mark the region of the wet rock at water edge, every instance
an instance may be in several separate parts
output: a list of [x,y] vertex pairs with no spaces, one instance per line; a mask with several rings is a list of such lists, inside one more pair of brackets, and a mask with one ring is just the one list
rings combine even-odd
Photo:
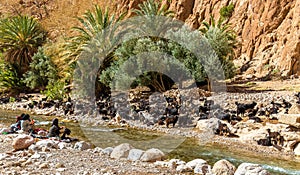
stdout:
[[214,165],[212,171],[215,175],[234,175],[235,170],[236,172],[236,167],[231,163],[228,161],[224,159],[217,161]]
[[145,151],[138,149],[131,149],[129,152],[129,154],[127,158],[128,160],[133,161],[139,160]]
[[269,175],[271,174],[260,165],[258,164],[247,163],[243,163],[239,165],[239,166],[234,174],[235,175]]

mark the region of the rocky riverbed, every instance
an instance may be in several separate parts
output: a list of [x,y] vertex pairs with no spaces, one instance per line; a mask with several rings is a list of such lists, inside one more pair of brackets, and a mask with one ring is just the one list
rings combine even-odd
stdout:
[[165,160],[165,156],[163,152],[154,148],[146,150],[135,149],[133,146],[126,143],[112,147],[108,147],[103,149],[98,147],[92,148],[90,144],[82,141],[73,144],[51,140],[36,140],[27,150],[10,151],[11,145],[16,143],[16,140],[27,137],[27,135],[13,134],[9,135],[1,135],[0,139],[1,145],[0,162],[1,166],[0,173],[3,174],[96,174],[170,174],[221,174],[225,173],[238,175],[247,172],[264,175],[270,174],[261,166],[257,164],[243,163],[238,168],[227,160],[221,160],[210,166],[204,159],[197,159],[187,162],[177,159]]
[[[290,124],[284,123],[279,123],[278,120],[274,121],[268,120],[264,117],[260,117],[265,121],[261,122],[255,122],[247,118],[234,125],[228,125],[231,132],[239,136],[234,138],[216,135],[206,130],[207,126],[215,126],[213,121],[208,122],[213,119],[198,120],[197,115],[193,112],[188,113],[187,110],[181,110],[186,112],[180,113],[179,118],[191,114],[193,120],[187,125],[182,125],[180,119],[174,128],[167,128],[164,126],[148,123],[143,120],[123,120],[126,122],[121,122],[125,116],[123,112],[118,113],[120,119],[112,118],[112,120],[102,120],[104,115],[90,113],[84,114],[75,112],[73,115],[68,114],[64,115],[62,110],[54,107],[41,109],[37,108],[28,108],[28,104],[32,102],[32,100],[22,100],[14,103],[2,104],[0,108],[12,110],[26,110],[32,113],[38,114],[62,116],[66,119],[72,121],[78,121],[82,124],[90,124],[95,126],[102,125],[110,125],[134,128],[151,131],[196,138],[203,142],[208,142],[225,146],[233,150],[238,150],[247,151],[254,154],[261,154],[269,157],[280,158],[284,160],[296,160],[295,155],[297,155],[300,148],[296,147],[300,137],[298,130],[291,130]],[[51,149],[49,158],[47,158],[50,162],[46,162],[33,163],[30,167],[27,172],[39,172],[32,169],[39,167],[41,170],[45,165],[45,172],[54,174],[59,169],[57,173],[102,174],[145,174],[144,172],[151,174],[170,174],[181,173],[185,171],[190,172],[195,170],[185,166],[185,164],[173,166],[162,163],[158,166],[159,163],[151,163],[140,161],[135,161],[133,163],[125,158],[117,159],[112,159],[107,155],[100,151],[99,155],[95,156],[95,149],[89,149],[81,152],[75,149]],[[273,101],[277,102],[284,99],[293,104],[298,100],[294,96],[296,92],[290,91],[263,91],[252,93],[227,93],[214,94],[207,99],[222,100],[222,107],[229,109],[235,109],[235,102],[250,102],[255,101],[267,106]],[[284,145],[279,149],[273,146],[263,146],[257,145],[257,140],[265,137],[268,128],[274,131],[278,131],[285,139]],[[190,108],[201,105],[198,90],[187,90],[179,92],[182,96],[187,97],[182,103]],[[1,149],[3,160],[10,160],[11,156],[15,156],[22,153],[15,152],[8,155],[3,153],[10,151],[12,139],[6,138],[11,136],[3,136],[2,140]],[[13,172],[18,172],[18,168],[23,169],[21,166],[6,162],[4,171]],[[64,162],[74,162],[72,163],[63,163],[63,168],[54,161],[61,160]],[[163,105],[162,101],[161,104],[157,103],[149,104],[153,108]],[[25,153],[25,157],[29,158],[35,153]],[[93,164],[98,164],[97,173],[94,170]],[[284,115],[284,111],[279,111],[275,116],[280,115]],[[70,168],[74,165],[76,167],[74,171]],[[152,100],[160,97],[151,96]],[[107,168],[108,164],[114,165]],[[79,164],[78,168],[75,164]],[[83,155],[83,160],[80,155]],[[61,156],[64,154],[68,156]],[[57,159],[54,157],[61,157]]]

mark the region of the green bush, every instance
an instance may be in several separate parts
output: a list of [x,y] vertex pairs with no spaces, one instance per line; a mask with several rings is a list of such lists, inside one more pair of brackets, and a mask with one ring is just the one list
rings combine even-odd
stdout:
[[220,13],[221,18],[226,19],[226,18],[230,18],[231,17],[234,10],[234,5],[235,4],[231,3],[227,6],[225,6],[221,8],[219,13]]
[[15,68],[11,65],[4,61],[5,60],[0,59],[0,88],[3,90],[11,90],[18,91],[22,90],[25,85],[18,76],[18,74]]
[[30,64],[30,70],[25,74],[23,82],[27,84],[26,85],[32,89],[36,88],[43,89],[50,83],[54,83],[58,78],[56,68],[49,57],[48,56],[44,54],[43,48],[39,48],[37,53],[32,57],[32,61]]
[[[128,87],[128,82],[131,82],[136,85],[141,85],[151,87],[158,91],[165,91],[170,87],[173,82],[168,80],[168,78],[162,72],[171,72],[174,77],[183,77],[180,79],[192,78],[198,82],[204,82],[208,80],[208,78],[218,78],[210,76],[217,70],[225,70],[225,76],[231,77],[231,73],[233,72],[233,67],[228,65],[232,65],[229,59],[220,61],[222,67],[217,66],[216,61],[220,60],[216,54],[210,54],[206,52],[211,48],[203,49],[205,52],[200,53],[202,61],[192,53],[188,49],[173,41],[169,41],[165,39],[160,39],[153,37],[147,37],[143,38],[135,39],[122,43],[114,52],[114,60],[109,67],[101,71],[99,78],[100,82],[117,89],[124,87]],[[149,71],[151,72],[143,72],[145,65],[149,65],[153,66],[157,72]],[[185,38],[196,37],[189,33],[184,36]],[[132,75],[141,75],[137,77],[132,77]],[[176,33],[173,35],[180,35],[180,32]],[[211,71],[209,76],[206,71]],[[162,63],[158,65],[152,65],[156,63]],[[161,55],[155,55],[155,53],[159,53]],[[151,55],[147,55],[147,53],[151,53]],[[131,70],[133,66],[135,69]],[[189,77],[190,74],[193,77]],[[194,33],[198,35],[197,32]],[[203,45],[208,45],[208,43]]]
[[66,97],[65,83],[63,82],[62,82],[59,81],[50,83],[46,86],[46,90],[42,91],[42,94],[46,95],[49,99],[56,100],[60,100],[64,99],[65,95]]

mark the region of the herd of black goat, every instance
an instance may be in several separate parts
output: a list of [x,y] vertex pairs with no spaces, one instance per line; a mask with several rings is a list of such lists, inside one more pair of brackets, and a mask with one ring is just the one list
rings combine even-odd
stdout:
[[[37,101],[35,100],[30,100],[34,97],[31,95],[23,95],[25,96],[18,97],[18,96],[13,98],[13,100],[15,102],[20,102],[23,100],[27,101],[31,101],[31,102],[24,105],[23,108],[33,109],[35,107],[39,108],[37,109],[42,109],[54,107],[57,109],[61,108],[64,112],[64,116],[65,115],[71,114],[70,115],[74,114],[74,105],[70,97],[68,97],[66,101],[60,100],[50,100],[46,97],[44,98],[40,98],[42,99]],[[12,101],[11,99],[12,99],[11,97],[2,97],[4,98],[0,98],[0,104],[6,104]]]
[[[265,116],[270,119],[277,120],[272,114],[276,114],[280,112],[288,113],[289,110],[292,104],[284,99],[280,102],[276,102],[272,101],[270,104],[264,105],[259,105],[255,102],[247,103],[235,102],[236,109],[223,109],[219,104],[215,104],[214,100],[209,100],[205,98],[201,98],[202,104],[198,109],[198,120],[213,118],[216,118],[223,121],[227,121],[229,123],[220,122],[217,129],[213,132],[218,135],[229,136],[236,136],[232,133],[231,133],[227,124],[235,125],[237,123],[241,121],[246,117],[250,120],[260,123],[263,122],[260,116]],[[170,124],[175,125],[179,119],[179,116],[181,104],[181,99],[177,97],[169,97],[165,96],[166,104],[165,111],[155,122],[160,125],[166,125],[168,128]],[[74,114],[74,105],[70,97],[65,101],[56,101],[45,98],[38,101],[32,101],[26,105],[22,106],[25,108],[32,108],[36,107],[40,109],[55,107],[55,108],[63,110],[65,115]],[[98,112],[103,115],[102,119],[109,120],[116,116],[117,110],[111,100],[110,95],[103,95],[96,102]],[[257,141],[258,145],[270,146],[283,145],[284,138],[280,134],[279,132],[272,132],[269,128],[266,138]],[[136,112],[145,111],[149,111],[149,102],[145,101],[140,101],[144,99],[140,99],[138,102],[139,106],[133,106],[131,110]],[[30,100],[33,96],[28,95],[21,97],[15,97],[14,101]],[[8,103],[12,100],[8,97],[0,98],[0,103]],[[295,94],[296,99],[296,103],[300,105],[300,92]]]

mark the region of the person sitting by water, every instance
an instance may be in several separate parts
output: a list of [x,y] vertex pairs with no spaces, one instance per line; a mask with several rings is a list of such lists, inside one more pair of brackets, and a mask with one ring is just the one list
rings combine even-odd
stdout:
[[10,132],[13,133],[21,129],[21,120],[24,116],[26,114],[23,113],[19,116],[17,116],[16,123],[15,123],[10,126]]
[[61,141],[63,141],[69,143],[74,141],[78,141],[79,140],[75,138],[71,138],[66,135],[70,135],[71,134],[71,130],[67,128],[65,128],[61,137]]
[[33,127],[34,121],[29,118],[31,117],[27,114],[22,113],[20,116],[17,116],[17,120],[16,123],[12,124],[10,127],[10,133],[13,133],[18,131],[29,132],[33,131]]
[[58,124],[58,119],[56,118],[52,120],[52,124],[49,130],[49,132],[47,136],[48,137],[54,137],[58,138],[60,137],[60,133],[62,133],[59,131],[65,127],[59,127]]
[[21,130],[20,128],[21,131],[30,133],[34,131],[34,120],[31,120],[29,114],[24,114],[20,121]]

